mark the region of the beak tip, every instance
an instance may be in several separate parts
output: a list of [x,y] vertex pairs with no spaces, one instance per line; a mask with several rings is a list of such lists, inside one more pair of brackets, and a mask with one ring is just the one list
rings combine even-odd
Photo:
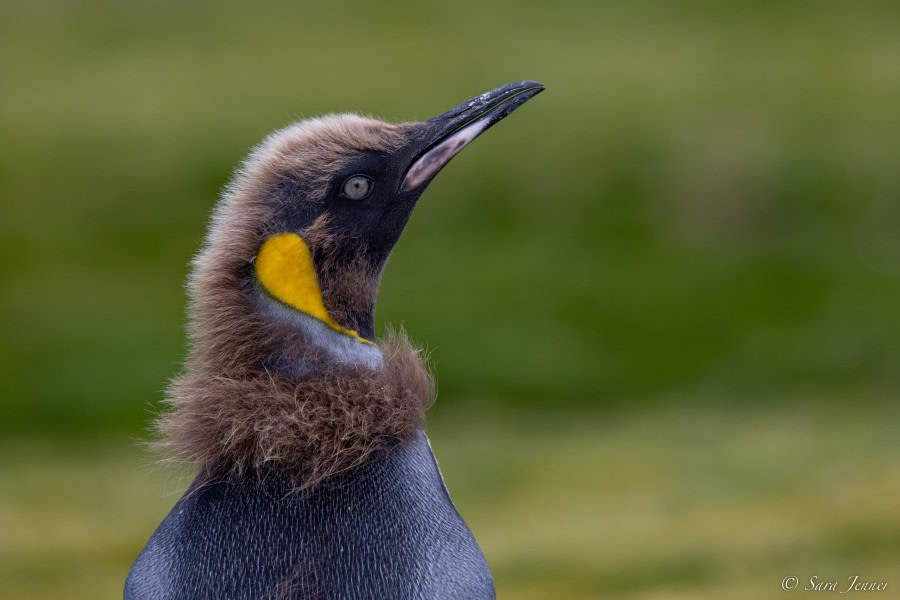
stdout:
[[414,163],[409,167],[401,185],[401,191],[409,191],[423,186],[458,152],[484,131],[504,118],[530,99],[545,89],[542,83],[529,79],[510,83],[472,98],[447,112],[426,121],[423,125],[428,133],[423,153],[419,154]]

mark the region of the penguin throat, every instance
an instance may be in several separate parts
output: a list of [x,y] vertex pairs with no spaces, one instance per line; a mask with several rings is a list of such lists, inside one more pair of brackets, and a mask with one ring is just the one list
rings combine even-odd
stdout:
[[368,346],[375,346],[372,342],[362,337],[357,331],[343,327],[332,318],[324,305],[313,259],[308,247],[301,237],[293,233],[282,233],[271,237],[264,242],[258,253],[254,263],[257,280],[268,294],[283,305],[317,321],[332,332]]

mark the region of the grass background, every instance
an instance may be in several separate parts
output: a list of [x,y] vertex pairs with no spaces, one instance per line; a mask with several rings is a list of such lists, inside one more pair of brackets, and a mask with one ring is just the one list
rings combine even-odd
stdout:
[[441,392],[429,426],[452,493],[484,548],[503,597],[757,598],[777,595],[785,574],[841,579],[855,573],[899,584],[897,397],[900,383],[900,6],[886,2],[456,2],[451,4],[355,3],[5,1],[0,9],[0,453],[0,597],[91,598],[118,594],[128,565],[185,484],[135,447],[184,353],[182,284],[215,198],[239,159],[268,132],[304,116],[352,110],[395,120],[428,118],[480,92],[514,79],[539,79],[549,90],[457,157],[426,193],[385,274],[378,323],[401,323],[432,350]]

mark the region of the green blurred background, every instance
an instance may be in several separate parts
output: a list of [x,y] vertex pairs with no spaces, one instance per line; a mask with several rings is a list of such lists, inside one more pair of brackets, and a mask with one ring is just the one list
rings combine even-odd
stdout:
[[378,322],[400,324],[431,349],[441,393],[428,425],[451,492],[482,545],[504,598],[775,598],[786,575],[846,582],[850,574],[891,584],[879,597],[900,597],[900,436],[900,4],[893,2],[511,2],[230,2],[5,0],[0,6],[0,499],[0,598],[115,598],[136,553],[185,487],[190,474],[160,470],[138,444],[185,352],[183,281],[218,193],[239,161],[265,134],[299,118],[335,111],[363,112],[392,120],[426,119],[497,85],[524,78],[543,81],[548,90],[457,157],[427,191],[384,276]]

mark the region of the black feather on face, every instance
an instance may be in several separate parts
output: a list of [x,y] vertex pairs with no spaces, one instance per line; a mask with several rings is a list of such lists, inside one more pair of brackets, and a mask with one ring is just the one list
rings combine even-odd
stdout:
[[[399,152],[369,151],[353,151],[333,174],[325,185],[323,194],[315,195],[304,182],[290,181],[281,192],[287,201],[281,202],[269,228],[279,231],[301,232],[323,217],[327,219],[329,233],[341,242],[348,257],[364,256],[373,270],[379,271],[402,233],[424,188],[400,193],[399,185],[405,171],[407,150],[403,148]],[[359,180],[369,187],[363,197],[351,198],[346,189]]]
[[[393,126],[385,124],[385,138],[379,141],[377,150],[344,147],[342,160],[331,169],[322,187],[321,173],[313,179],[318,189],[313,190],[302,176],[292,178],[287,190],[288,202],[282,203],[275,220],[284,231],[301,231],[323,216],[327,218],[331,233],[344,243],[356,247],[348,254],[364,256],[374,270],[380,270],[403,231],[419,198],[428,184],[446,163],[476,137],[543,89],[540,83],[525,81],[507,85],[467,101],[458,107],[426,122]],[[347,193],[346,186],[355,181],[368,182],[369,188],[362,194]],[[378,137],[378,131],[369,131],[370,136]]]
[[[272,196],[277,197],[272,214],[262,225],[258,242],[260,246],[271,236],[286,232],[295,233],[303,239],[312,254],[324,303],[330,315],[342,326],[355,331],[368,340],[374,341],[374,305],[381,274],[392,249],[399,239],[424,188],[403,192],[399,189],[411,151],[406,143],[396,149],[367,150],[340,148],[343,155],[327,178],[312,179],[299,176],[281,177]],[[413,128],[390,126],[406,129],[402,136]],[[253,280],[253,272],[246,275]]]

